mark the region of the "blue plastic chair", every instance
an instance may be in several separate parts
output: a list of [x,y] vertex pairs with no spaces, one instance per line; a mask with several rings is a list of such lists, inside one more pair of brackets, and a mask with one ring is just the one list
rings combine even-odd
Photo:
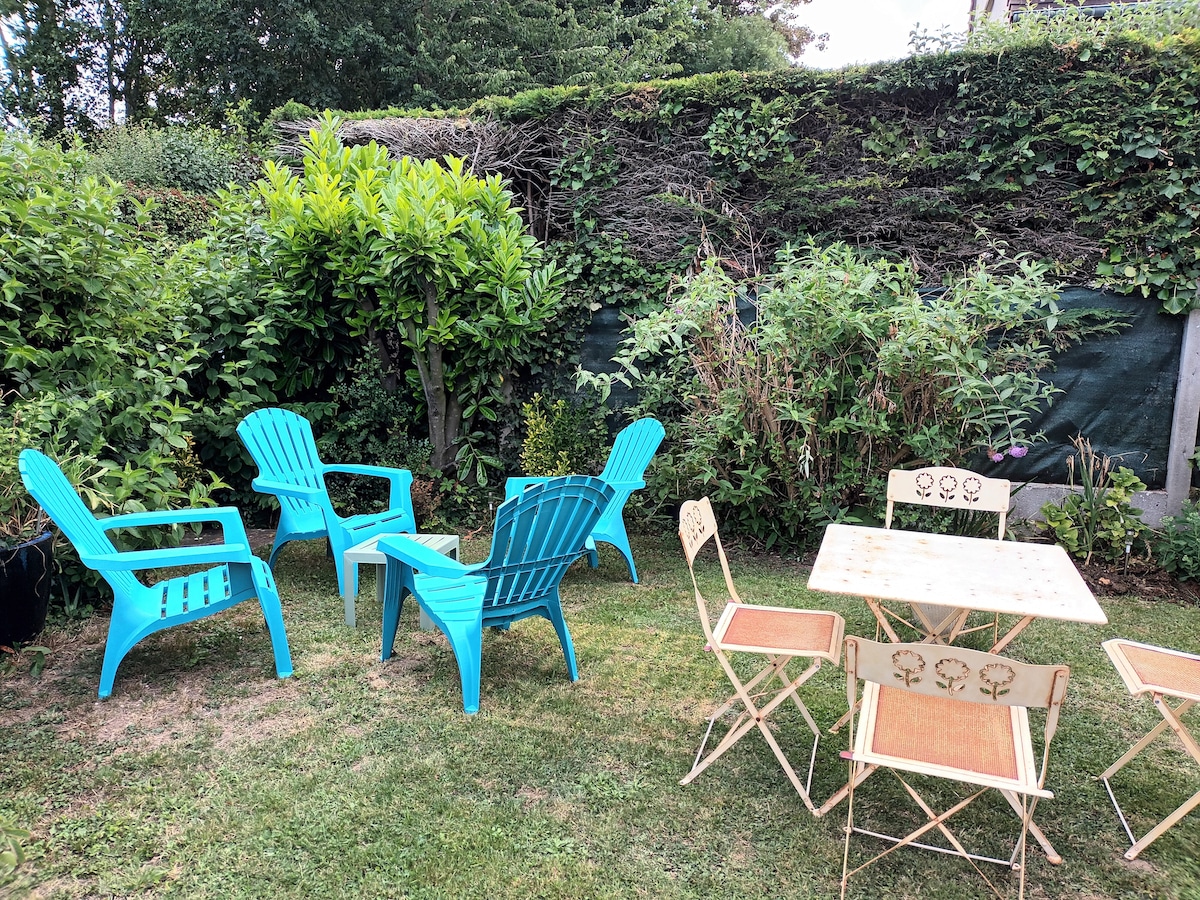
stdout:
[[[633,492],[645,486],[644,473],[664,437],[664,428],[657,420],[648,417],[637,420],[618,433],[600,479],[614,488],[615,494],[613,501],[587,541],[590,565],[595,569],[599,564],[597,542],[609,543],[622,553],[634,584],[639,581],[623,518],[624,506]],[[516,496],[533,484],[544,482],[545,478],[516,477],[506,480],[506,499]]]
[[458,664],[466,714],[478,711],[483,627],[489,626],[507,627],[511,623],[537,614],[551,621],[557,633],[572,681],[579,679],[574,650],[561,607],[559,584],[570,565],[586,552],[586,541],[616,492],[594,476],[567,476],[548,480],[503,503],[498,509],[489,559],[478,565],[464,565],[402,536],[381,538],[377,546],[388,558],[385,580],[381,660],[390,658],[405,594],[412,593],[421,609],[447,637]]
[[[343,552],[362,541],[386,533],[412,533],[416,527],[410,492],[412,476],[408,470],[368,465],[327,465],[320,461],[311,425],[304,417],[285,409],[265,408],[248,415],[237,427],[237,432],[261,472],[252,484],[255,490],[275,496],[280,504],[280,518],[268,563],[273,567],[282,548],[288,541],[327,538],[334,559],[339,589],[344,597],[357,594],[357,566],[344,566]],[[336,514],[323,480],[328,472],[372,476],[387,479],[390,483],[389,507],[381,512],[344,517]]]
[[[238,509],[229,507],[198,510],[168,510],[127,514],[98,519],[90,512],[56,464],[40,452],[28,448],[20,453],[19,470],[26,488],[76,548],[83,563],[101,574],[111,587],[115,596],[100,678],[99,698],[109,697],[118,666],[129,650],[147,635],[183,623],[207,617],[243,601],[257,598],[271,636],[277,675],[283,679],[293,674],[279,598],[271,571],[263,561],[253,555]],[[112,529],[215,521],[223,527],[223,544],[120,552],[105,533]],[[214,568],[145,586],[131,573],[161,567],[219,564]]]

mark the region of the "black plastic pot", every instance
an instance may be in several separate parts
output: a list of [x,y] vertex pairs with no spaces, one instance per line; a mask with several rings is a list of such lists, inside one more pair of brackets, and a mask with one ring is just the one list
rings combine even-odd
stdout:
[[0,549],[0,645],[11,645],[15,642],[27,642],[37,636],[44,627],[48,608],[53,567],[53,535],[47,532],[34,539],[12,548]]

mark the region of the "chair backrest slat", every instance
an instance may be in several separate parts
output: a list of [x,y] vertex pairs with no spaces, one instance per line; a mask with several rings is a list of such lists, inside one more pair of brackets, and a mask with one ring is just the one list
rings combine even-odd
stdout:
[[586,476],[566,476],[549,479],[504,502],[497,512],[491,552],[487,561],[476,573],[488,578],[484,601],[485,608],[521,602],[542,596],[558,584],[565,569],[585,552],[586,540],[614,494],[613,489],[597,478]]
[[632,423],[617,434],[605,466],[600,475],[601,479],[609,483],[640,481],[664,436],[664,429],[660,422],[652,418],[642,418]]
[[1069,668],[1065,666],[1028,664],[986,652],[959,647],[925,643],[881,643],[851,636],[847,639],[846,676],[916,693],[990,705],[1050,708],[1061,701]]
[[[19,469],[23,483],[42,508],[79,552],[85,555],[103,555],[117,552],[114,544],[58,466],[48,457],[37,450],[25,449],[19,455]],[[116,591],[132,591],[140,584],[131,573],[122,571],[115,572],[99,570]]]
[[734,602],[742,602],[733,581],[725,552],[722,545],[709,498],[704,497],[697,501],[687,501],[681,506],[679,533],[697,596],[698,600],[703,600],[695,576],[694,561],[699,552],[710,539],[714,542],[724,577],[729,598]]
[[[278,408],[265,408],[250,414],[237,426],[237,433],[247,448],[263,477],[281,482],[324,490],[322,467],[311,425],[306,418],[289,410]],[[279,497],[280,504],[299,510],[309,506],[302,501],[287,497]]]

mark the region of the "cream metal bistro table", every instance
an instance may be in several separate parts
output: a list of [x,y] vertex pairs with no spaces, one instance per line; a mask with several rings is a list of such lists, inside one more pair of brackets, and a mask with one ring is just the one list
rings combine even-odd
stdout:
[[[347,592],[344,597],[346,624],[353,628],[356,624],[355,606],[357,598],[357,565],[362,564],[376,564],[376,596],[382,606],[387,557],[376,546],[380,538],[387,536],[381,533],[346,550],[343,559],[346,567],[354,566],[354,577],[347,577],[346,582],[356,585],[354,594]],[[403,534],[403,536],[457,560],[459,556],[460,540],[457,535],[435,534]],[[422,630],[433,630],[434,626],[422,609],[420,613],[420,626]]]
[[[953,607],[964,618],[972,610],[1018,616],[1018,621],[989,648],[997,654],[1036,618],[1050,618],[1089,624],[1107,624],[1107,617],[1063,548],[1056,545],[1025,543],[838,524],[828,525],[808,582],[810,590],[863,597],[891,642],[901,642],[879,605],[880,599],[908,603],[929,603]],[[1053,864],[1062,860],[1038,826],[1031,822],[1030,830]],[[833,795],[818,811],[817,816],[827,813],[848,795],[848,785]],[[1019,809],[1019,800],[1008,791],[1004,796]],[[857,784],[874,770],[869,766],[856,780]]]
[[995,641],[989,652],[999,653],[1036,618],[1049,618],[1088,624],[1107,625],[1107,617],[1063,548],[1056,545],[993,540],[839,524],[828,525],[808,582],[810,590],[863,597],[891,642],[901,642],[880,606],[880,600],[949,606],[963,619],[972,610],[1017,616],[1019,620]]

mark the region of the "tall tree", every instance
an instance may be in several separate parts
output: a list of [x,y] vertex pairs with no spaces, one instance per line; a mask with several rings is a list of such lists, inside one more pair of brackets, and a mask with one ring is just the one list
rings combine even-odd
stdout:
[[71,127],[90,122],[88,98],[82,76],[92,57],[94,34],[87,4],[65,0],[0,0],[0,31],[6,32],[4,48],[7,75],[0,98],[3,110],[51,135],[56,135]]
[[408,106],[460,105],[489,94],[507,94],[543,86],[643,80],[722,69],[757,69],[784,66],[812,34],[790,23],[798,1],[771,3],[740,0],[404,0],[208,0],[0,0],[8,75],[3,94],[4,108],[23,119],[41,121],[49,132],[126,119],[183,118],[220,125],[228,108],[247,101],[259,118],[292,99],[317,108],[355,109]]

